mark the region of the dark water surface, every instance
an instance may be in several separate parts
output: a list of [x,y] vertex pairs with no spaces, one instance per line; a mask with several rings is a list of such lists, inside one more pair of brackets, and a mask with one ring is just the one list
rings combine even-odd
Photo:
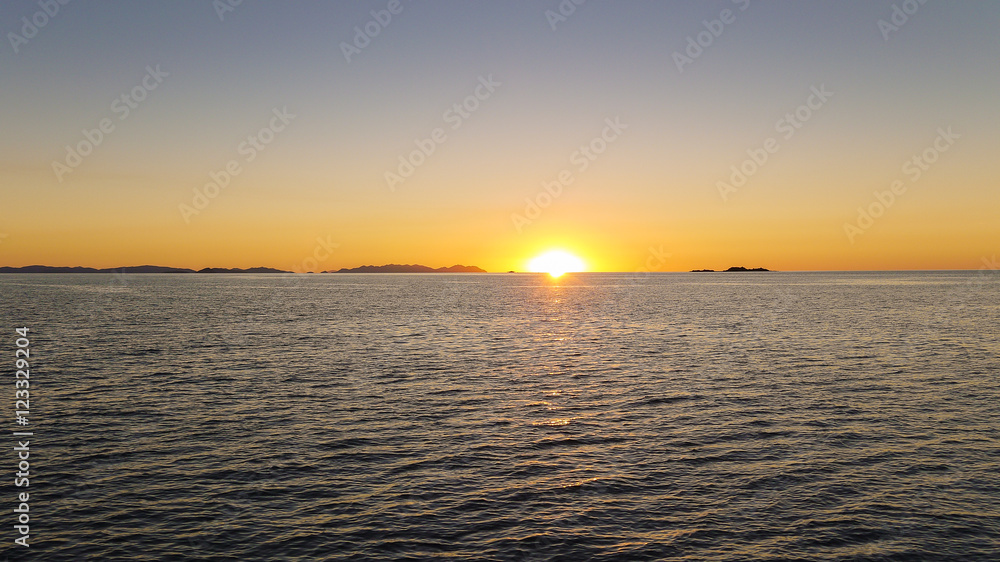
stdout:
[[0,355],[8,357],[3,426],[13,431],[15,327],[31,328],[31,548],[13,547],[14,439],[7,432],[3,492],[4,554],[12,559],[63,560],[711,560],[999,560],[1000,543],[1000,274],[980,272],[570,275],[555,283],[539,275],[0,275]]

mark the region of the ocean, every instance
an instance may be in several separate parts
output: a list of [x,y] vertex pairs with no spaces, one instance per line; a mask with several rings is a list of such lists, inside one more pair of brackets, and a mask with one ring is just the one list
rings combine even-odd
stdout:
[[[5,555],[14,560],[434,560],[999,560],[1000,538],[1000,272],[569,274],[557,280],[534,274],[233,275],[221,274],[12,274],[0,276],[0,353],[6,360],[3,520]],[[27,426],[14,424],[15,356],[22,326],[30,329],[30,412]],[[30,432],[30,486],[14,487],[16,432]],[[17,493],[30,490],[30,548],[15,545]]]

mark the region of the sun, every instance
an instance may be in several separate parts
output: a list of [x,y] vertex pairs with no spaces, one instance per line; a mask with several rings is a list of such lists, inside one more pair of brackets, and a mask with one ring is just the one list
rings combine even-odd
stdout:
[[532,272],[544,272],[550,274],[553,278],[557,278],[568,272],[576,272],[585,271],[586,267],[582,259],[574,255],[562,250],[552,250],[533,258],[528,264],[528,269]]

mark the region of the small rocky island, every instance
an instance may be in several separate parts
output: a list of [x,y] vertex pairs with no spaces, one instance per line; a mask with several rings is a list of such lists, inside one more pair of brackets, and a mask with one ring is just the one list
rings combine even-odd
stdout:
[[335,271],[327,271],[323,273],[486,273],[486,271],[476,266],[472,266],[456,265],[448,267],[432,268],[427,266],[415,264],[410,265],[406,264],[390,264],[378,266],[368,265],[353,268],[345,268]]
[[[740,266],[735,266],[723,271],[724,272],[770,272],[771,270],[764,268],[754,268],[750,269]],[[716,270],[708,269],[702,269],[698,270],[692,270],[692,272],[717,272]]]

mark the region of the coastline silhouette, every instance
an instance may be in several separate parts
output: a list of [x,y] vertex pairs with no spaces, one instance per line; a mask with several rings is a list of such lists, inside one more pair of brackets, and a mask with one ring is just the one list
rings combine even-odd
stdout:
[[[108,268],[95,268],[78,266],[68,267],[35,265],[20,267],[0,267],[0,273],[127,273],[131,274],[142,273],[278,273],[294,273],[293,271],[283,270],[268,267],[236,268],[203,268],[199,270],[160,266],[148,265]],[[448,267],[432,268],[427,266],[415,264],[409,265],[390,264],[378,266],[368,265],[353,268],[344,268],[334,271],[325,271],[321,273],[486,273],[487,271],[476,266],[455,265]]]

